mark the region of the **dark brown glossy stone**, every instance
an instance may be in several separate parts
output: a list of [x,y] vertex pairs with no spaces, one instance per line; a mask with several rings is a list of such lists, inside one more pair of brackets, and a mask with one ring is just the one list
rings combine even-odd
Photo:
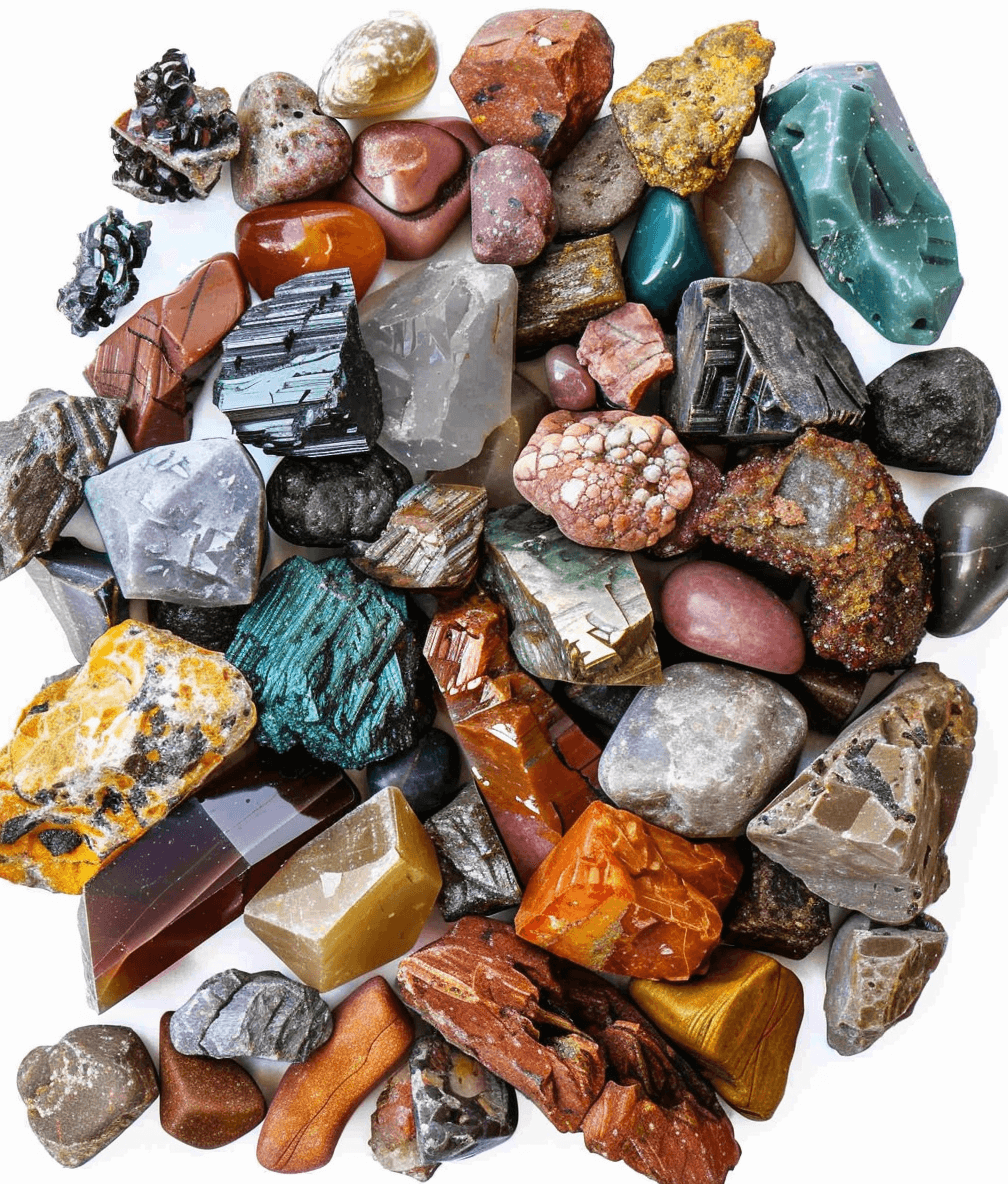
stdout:
[[869,677],[868,673],[848,671],[838,665],[834,666],[821,663],[812,656],[807,656],[806,662],[787,683],[805,707],[812,728],[835,735],[855,711],[864,693]]

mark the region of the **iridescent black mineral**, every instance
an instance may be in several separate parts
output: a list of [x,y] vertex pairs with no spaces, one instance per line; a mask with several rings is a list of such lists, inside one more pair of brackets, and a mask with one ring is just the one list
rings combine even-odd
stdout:
[[134,272],[142,266],[149,246],[151,222],[146,221],[134,224],[127,220],[120,209],[109,206],[106,214],[93,222],[79,235],[81,245],[74,278],[60,290],[57,306],[70,322],[73,333],[80,336],[112,324],[117,310],[135,297],[140,283]]

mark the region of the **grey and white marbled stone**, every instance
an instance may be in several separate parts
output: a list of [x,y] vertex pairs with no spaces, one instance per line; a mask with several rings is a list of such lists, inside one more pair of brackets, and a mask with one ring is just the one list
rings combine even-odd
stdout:
[[52,549],[35,557],[28,566],[28,572],[46,600],[66,634],[72,652],[77,662],[84,662],[94,641],[107,630],[127,617],[127,607],[106,554],[88,549],[75,540],[60,538]]

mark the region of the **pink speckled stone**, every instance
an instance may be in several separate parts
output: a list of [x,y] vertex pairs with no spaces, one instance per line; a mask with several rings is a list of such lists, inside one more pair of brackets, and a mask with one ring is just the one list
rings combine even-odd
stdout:
[[624,410],[581,414],[560,410],[547,414],[520,455],[512,471],[517,490],[539,510],[552,516],[566,536],[585,546],[633,551],[652,546],[674,528],[677,512],[687,507],[693,493],[687,470],[688,454],[665,419],[657,416],[641,416]]
[[556,232],[557,219],[550,182],[542,167],[532,154],[512,145],[502,144],[485,149],[473,161],[470,175],[473,254],[479,262],[520,266],[530,263],[539,255]]
[[559,345],[548,350],[544,360],[548,392],[555,406],[563,410],[584,411],[594,407],[596,402],[596,389],[594,381],[586,369],[578,360],[575,347],[570,345]]
[[674,370],[674,359],[667,347],[661,326],[644,304],[629,302],[600,318],[589,322],[582,335],[576,356],[601,387],[609,402],[618,407],[634,410],[652,382]]

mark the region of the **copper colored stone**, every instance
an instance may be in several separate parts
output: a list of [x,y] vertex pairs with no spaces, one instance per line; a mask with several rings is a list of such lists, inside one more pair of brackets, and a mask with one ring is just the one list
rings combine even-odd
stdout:
[[183,441],[188,435],[185,422],[188,392],[213,364],[220,343],[249,307],[248,289],[236,256],[227,253],[215,256],[200,266],[172,292],[149,302],[103,341],[83,375],[98,394],[125,402],[120,425],[134,450]]
[[647,552],[650,557],[656,559],[669,559],[689,551],[698,546],[705,537],[698,528],[703,518],[723,490],[724,480],[721,470],[715,462],[695,449],[688,449],[687,471],[693,490],[692,498],[686,508],[678,513],[672,531],[665,535]]
[[616,407],[634,410],[652,382],[673,372],[675,364],[658,321],[643,304],[629,302],[589,324],[582,335],[576,356],[601,387],[607,400]]

